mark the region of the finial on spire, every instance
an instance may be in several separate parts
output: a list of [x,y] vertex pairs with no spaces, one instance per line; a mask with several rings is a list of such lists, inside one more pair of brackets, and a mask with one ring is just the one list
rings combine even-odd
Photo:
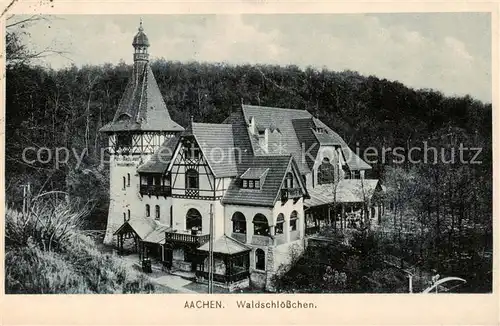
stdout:
[[141,33],[143,30],[143,28],[142,23],[143,25],[142,16],[140,19],[140,25],[138,29]]
[[194,120],[194,116],[192,114],[190,118],[191,125],[192,125]]

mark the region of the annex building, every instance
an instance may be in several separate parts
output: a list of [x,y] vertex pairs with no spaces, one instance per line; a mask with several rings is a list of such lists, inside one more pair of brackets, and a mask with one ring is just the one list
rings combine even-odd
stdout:
[[213,280],[218,285],[232,290],[248,286],[271,289],[273,275],[291,260],[291,251],[300,253],[306,244],[306,236],[318,231],[321,225],[334,223],[340,227],[347,227],[354,223],[369,225],[378,223],[384,210],[377,196],[382,190],[379,181],[365,178],[365,171],[372,168],[357,156],[340,136],[307,111],[248,105],[242,105],[235,110],[220,124],[193,122],[184,128],[172,120],[149,64],[149,42],[141,24],[132,44],[134,48],[134,62],[132,74],[112,121],[100,130],[108,136],[110,159],[110,201],[105,243],[116,243],[121,250],[125,246],[138,251],[141,256],[156,257],[167,269],[192,273],[201,282],[207,281],[208,273],[208,257],[211,251],[214,259]]

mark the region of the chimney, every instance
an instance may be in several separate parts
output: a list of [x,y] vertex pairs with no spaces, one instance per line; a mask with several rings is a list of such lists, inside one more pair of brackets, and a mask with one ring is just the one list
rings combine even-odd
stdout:
[[264,129],[266,130],[258,130],[258,140],[259,146],[266,154],[268,151],[268,139],[269,129],[267,128]]

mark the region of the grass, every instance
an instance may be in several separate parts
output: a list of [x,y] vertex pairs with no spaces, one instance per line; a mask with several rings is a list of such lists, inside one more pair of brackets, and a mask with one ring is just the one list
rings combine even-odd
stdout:
[[138,273],[130,273],[125,264],[111,253],[102,253],[97,246],[93,239],[83,233],[79,228],[81,221],[87,214],[84,207],[79,209],[65,201],[49,195],[37,202],[32,204],[24,214],[10,208],[6,209],[5,287],[8,294],[31,294],[106,293],[152,293],[157,291],[157,284],[152,283],[147,277]]

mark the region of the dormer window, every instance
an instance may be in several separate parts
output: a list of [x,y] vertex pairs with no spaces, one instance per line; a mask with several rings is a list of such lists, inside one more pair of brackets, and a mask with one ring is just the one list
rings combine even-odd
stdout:
[[269,169],[267,168],[249,168],[240,176],[241,182],[241,187],[247,189],[261,189],[262,184],[263,185]]

